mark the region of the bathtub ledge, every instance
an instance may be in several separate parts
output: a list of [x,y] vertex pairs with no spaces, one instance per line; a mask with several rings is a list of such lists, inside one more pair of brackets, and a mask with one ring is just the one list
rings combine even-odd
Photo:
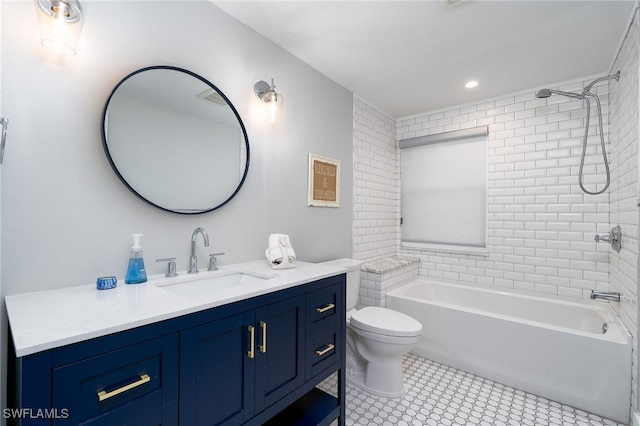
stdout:
[[381,274],[393,271],[404,267],[410,265],[419,263],[420,259],[416,258],[405,257],[395,256],[389,257],[370,262],[364,263],[361,268],[361,271]]

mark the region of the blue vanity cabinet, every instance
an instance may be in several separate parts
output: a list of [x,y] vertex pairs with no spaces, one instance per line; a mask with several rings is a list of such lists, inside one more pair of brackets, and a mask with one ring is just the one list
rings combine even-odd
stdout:
[[[8,425],[66,425],[109,426],[134,425],[193,426],[206,425],[283,426],[304,425],[327,426],[338,418],[341,426],[345,423],[345,275],[341,274],[277,291],[76,343],[19,357],[10,357],[8,407],[22,412],[22,418],[8,419]],[[335,395],[329,395],[316,387],[332,374],[337,374],[338,389]]]

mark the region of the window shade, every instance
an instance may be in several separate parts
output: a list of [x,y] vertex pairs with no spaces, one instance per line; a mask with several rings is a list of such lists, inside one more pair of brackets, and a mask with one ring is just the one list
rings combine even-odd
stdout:
[[[402,241],[410,242],[486,247],[486,239],[487,155],[487,133],[486,128],[472,129],[476,133],[466,132],[461,138],[451,137],[454,132],[429,140],[425,137],[400,142],[402,150]],[[407,145],[402,143],[406,141],[413,141]],[[421,143],[415,143],[417,139],[422,139]]]

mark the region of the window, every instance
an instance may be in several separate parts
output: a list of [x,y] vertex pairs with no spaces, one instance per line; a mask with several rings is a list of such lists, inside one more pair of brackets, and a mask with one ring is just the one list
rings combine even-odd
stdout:
[[402,246],[440,249],[470,252],[486,252],[487,204],[487,153],[488,129],[483,127],[401,140],[400,145],[402,153],[401,178],[402,186]]

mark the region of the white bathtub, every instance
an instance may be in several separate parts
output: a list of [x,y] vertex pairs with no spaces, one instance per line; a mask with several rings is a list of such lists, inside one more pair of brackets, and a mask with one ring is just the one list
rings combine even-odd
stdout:
[[[626,424],[629,420],[630,410],[632,344],[630,335],[607,302],[589,301],[578,301],[466,286],[442,281],[419,279],[386,293],[386,307],[411,315],[423,324],[422,336],[413,353],[464,371]],[[607,331],[603,334],[603,326],[606,322]]]

